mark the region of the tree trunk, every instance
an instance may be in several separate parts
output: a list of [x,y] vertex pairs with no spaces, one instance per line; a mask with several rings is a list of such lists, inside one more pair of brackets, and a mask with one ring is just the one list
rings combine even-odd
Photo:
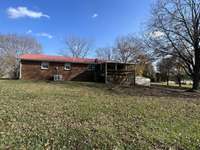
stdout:
[[179,86],[180,88],[181,86],[181,75],[179,74],[177,75],[177,79]]
[[169,77],[167,77],[167,86],[169,86]]
[[181,80],[179,82],[179,87],[182,87]]
[[193,77],[193,85],[192,89],[194,90],[198,90],[199,86],[199,73],[197,74],[196,72]]
[[198,90],[199,86],[200,76],[199,77],[200,71],[200,67],[199,63],[200,65],[200,60],[197,60],[196,58],[196,63],[194,68],[194,72],[192,77],[193,79],[193,85],[192,89],[194,90]]
[[167,86],[169,86],[169,69],[167,72]]
[[182,86],[180,78],[178,82],[180,88]]
[[[200,76],[200,49],[199,48],[195,48],[195,63],[193,77],[193,88],[191,89],[195,90],[198,90],[199,86]],[[194,47],[198,47],[197,41],[195,44],[196,46]]]

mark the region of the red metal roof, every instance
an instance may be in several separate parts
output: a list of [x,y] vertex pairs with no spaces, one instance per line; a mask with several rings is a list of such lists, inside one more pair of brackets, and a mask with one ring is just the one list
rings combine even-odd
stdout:
[[81,58],[66,57],[64,56],[53,56],[41,54],[23,54],[25,55],[21,55],[20,58],[21,60],[25,60],[40,61],[48,61],[52,62],[50,61],[57,62],[65,62],[80,63],[96,63],[97,61],[97,59]]

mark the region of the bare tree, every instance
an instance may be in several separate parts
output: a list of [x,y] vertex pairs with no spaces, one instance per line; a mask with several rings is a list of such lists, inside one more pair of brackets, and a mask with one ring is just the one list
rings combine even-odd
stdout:
[[186,78],[186,74],[182,66],[182,62],[183,64],[182,60],[179,59],[181,58],[177,58],[175,57],[173,61],[173,75],[174,75],[176,80],[179,85],[180,88],[182,85],[182,80],[185,76]]
[[10,34],[6,35],[0,35],[0,64],[1,62],[0,71],[2,76],[6,74],[12,77],[16,77],[16,73],[18,72],[19,62],[18,57],[19,59],[19,55],[27,53],[41,53],[42,46],[32,37],[28,36],[22,36],[13,34]]
[[97,58],[104,60],[109,60],[107,61],[113,60],[113,54],[112,53],[113,49],[109,47],[104,47],[106,48],[99,48],[96,50],[96,54]]
[[167,85],[169,86],[169,82],[171,75],[172,77],[173,71],[173,65],[174,67],[173,58],[171,57],[167,57],[162,59],[161,60],[157,65],[157,68],[160,74],[163,81],[167,81]]
[[133,37],[135,36],[129,35],[127,36],[125,36],[117,38],[115,47],[113,49],[113,53],[115,60],[117,60],[125,63],[132,62],[132,63],[137,61],[137,57],[141,54],[142,50],[142,45],[143,45],[138,38]]
[[181,62],[180,58],[172,56],[167,56],[169,57],[162,58],[157,64],[157,68],[159,72],[162,79],[166,81],[167,81],[167,85],[169,85],[169,78],[173,79],[175,81],[179,84],[179,87],[181,87],[181,82],[185,75],[185,73],[182,67],[181,68],[182,64],[182,60]]
[[199,85],[200,77],[200,0],[158,0],[153,8],[151,21],[150,25],[151,29],[150,34],[151,46],[155,49],[156,54],[164,56],[169,55],[174,56],[180,58],[182,62],[182,66],[185,71],[193,80],[193,88],[194,90],[198,89]]
[[137,58],[136,73],[137,75],[141,76],[150,77],[150,74],[153,74],[154,69],[153,68],[151,60],[147,54],[141,54],[136,57]]
[[90,41],[86,39],[74,36],[70,36],[72,37],[67,37],[65,40],[66,50],[63,51],[62,54],[67,56],[70,55],[74,57],[79,57],[83,58],[86,57],[91,47],[91,41]]

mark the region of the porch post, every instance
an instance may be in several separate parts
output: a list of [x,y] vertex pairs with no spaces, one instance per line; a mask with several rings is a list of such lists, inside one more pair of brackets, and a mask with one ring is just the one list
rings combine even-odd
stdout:
[[22,64],[20,59],[19,70],[19,79],[23,78],[22,77]]
[[125,65],[125,70],[128,71],[128,67],[129,66]]
[[133,84],[135,87],[136,83],[136,66],[134,64],[134,79]]
[[117,71],[118,70],[117,63],[115,63],[115,71]]
[[107,63],[105,63],[105,84],[107,84],[108,83],[107,78]]

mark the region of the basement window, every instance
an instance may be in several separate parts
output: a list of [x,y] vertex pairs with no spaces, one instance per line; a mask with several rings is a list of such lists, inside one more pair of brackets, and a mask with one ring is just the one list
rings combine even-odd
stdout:
[[49,63],[47,62],[42,62],[41,65],[41,69],[43,70],[47,70],[49,67]]
[[69,63],[65,63],[64,66],[64,70],[68,71],[71,70],[71,64]]

